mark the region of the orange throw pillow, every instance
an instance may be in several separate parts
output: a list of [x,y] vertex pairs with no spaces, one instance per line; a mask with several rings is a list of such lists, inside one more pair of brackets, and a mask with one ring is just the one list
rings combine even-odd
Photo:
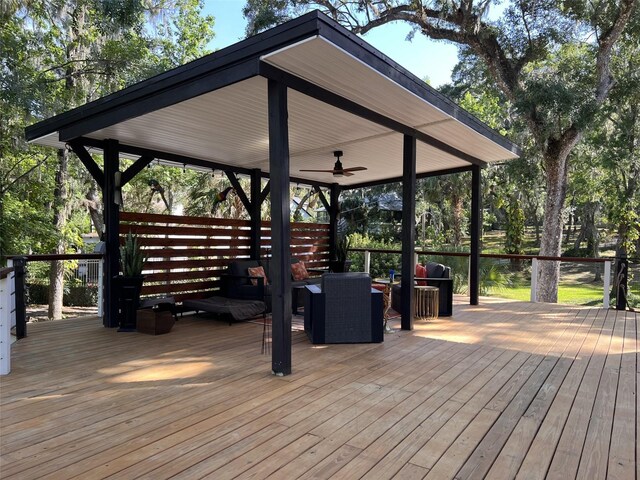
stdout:
[[291,264],[291,268],[292,276],[294,281],[301,281],[309,278],[309,274],[305,267],[304,262],[300,261],[299,262]]
[[[416,268],[415,277],[418,278],[426,278],[427,276],[427,272],[426,267],[420,264],[416,264]],[[417,285],[422,286],[426,286],[427,282],[423,280],[421,281],[417,281]]]
[[[264,285],[268,284],[268,280],[266,276],[266,274],[263,267],[259,266],[260,267],[252,267],[248,268],[248,275],[252,277],[263,277],[265,279],[264,281]],[[254,285],[258,285],[258,280],[254,278],[252,278],[250,282]]]

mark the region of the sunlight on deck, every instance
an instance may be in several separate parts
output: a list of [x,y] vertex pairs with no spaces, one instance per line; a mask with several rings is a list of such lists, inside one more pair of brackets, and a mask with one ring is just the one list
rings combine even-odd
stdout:
[[202,478],[268,478],[288,480],[298,478],[421,478],[441,480],[459,478],[635,478],[638,425],[636,313],[632,312],[481,299],[481,307],[465,305],[457,298],[453,317],[415,322],[415,331],[401,331],[397,320],[392,322],[396,331],[381,344],[311,345],[303,332],[293,331],[293,375],[284,378],[271,375],[271,356],[261,355],[262,325],[253,323],[229,324],[199,317],[181,319],[169,335],[122,334],[102,327],[99,319],[79,319],[30,325],[29,336],[13,346],[13,373],[3,378],[0,394],[0,448],[3,479]]

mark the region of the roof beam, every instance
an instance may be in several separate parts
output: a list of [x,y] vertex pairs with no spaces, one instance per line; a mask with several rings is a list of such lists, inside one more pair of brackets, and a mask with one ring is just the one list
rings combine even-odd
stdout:
[[73,140],[68,143],[69,146],[78,157],[87,169],[101,189],[104,185],[104,173],[96,163],[86,149],[80,140]]
[[121,182],[121,186],[126,185],[130,181],[148,165],[153,161],[154,157],[149,155],[143,155],[131,165],[122,173]]
[[[419,179],[461,173],[471,171],[474,166],[463,166],[465,167],[460,167],[436,171],[420,173],[415,176]],[[393,178],[378,180],[343,186],[343,190],[350,190],[359,188],[363,188],[401,182],[403,181],[403,177],[395,177]]]
[[455,148],[438,139],[370,109],[301,78],[284,71],[261,60],[259,72],[262,76],[280,82],[297,91],[325,103],[400,133],[414,137],[420,141],[474,165],[485,168],[488,164],[480,159]]
[[233,186],[236,193],[240,199],[247,212],[252,212],[252,203],[256,199],[249,200],[234,172],[229,170],[228,169],[225,173],[228,179]]
[[[149,156],[183,165],[190,165],[219,170],[230,171],[241,174],[250,175],[253,169],[226,164],[214,161],[198,159],[192,157],[124,144],[120,144],[119,148],[121,153],[140,156]],[[102,150],[104,146],[104,141],[87,137],[80,137],[68,143],[74,142],[78,145],[82,145],[100,149]],[[329,188],[331,184],[329,183],[295,177],[290,177],[291,183],[301,183],[311,185],[317,185],[325,188]],[[269,179],[270,177],[268,172],[261,172],[262,177]]]

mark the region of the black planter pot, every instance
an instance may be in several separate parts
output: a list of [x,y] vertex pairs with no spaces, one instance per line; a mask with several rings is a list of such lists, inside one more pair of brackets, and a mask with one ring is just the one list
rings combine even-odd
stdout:
[[343,261],[332,260],[331,262],[330,260],[330,270],[334,273],[343,273],[348,272],[353,261],[349,260]]
[[127,332],[136,331],[137,323],[137,312],[139,305],[140,294],[144,278],[143,276],[128,277],[118,276],[114,278],[117,288],[119,303],[119,310],[118,314],[119,326],[118,332]]

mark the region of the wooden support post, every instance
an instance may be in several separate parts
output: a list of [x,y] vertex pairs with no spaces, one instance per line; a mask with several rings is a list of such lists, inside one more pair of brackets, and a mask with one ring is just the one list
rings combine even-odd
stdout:
[[401,289],[401,329],[406,330],[412,330],[415,311],[415,307],[413,299],[414,293],[414,280],[415,266],[414,262],[415,242],[415,207],[416,185],[416,137],[404,134],[403,151],[403,175],[402,198],[403,203],[402,218],[402,266]]
[[11,334],[12,320],[11,313],[12,295],[14,291],[14,275],[15,271],[11,267],[0,275],[0,375],[6,375],[10,373],[11,369]]
[[479,275],[480,241],[482,225],[481,218],[482,213],[481,198],[481,167],[477,165],[472,165],[472,193],[470,238],[471,236],[470,255],[469,292],[471,305],[478,305],[479,299]]
[[533,303],[537,302],[537,284],[538,280],[539,262],[537,258],[533,258],[532,261],[531,276],[531,280],[530,301]]
[[268,80],[269,159],[271,194],[271,213],[272,261],[270,271],[270,280],[272,284],[272,372],[277,375],[287,375],[291,373],[291,324],[292,310],[290,261],[290,217],[288,120],[287,89],[285,85],[273,80]]
[[14,277],[15,286],[14,287],[16,332],[16,338],[21,339],[27,337],[26,310],[25,287],[26,264],[27,262],[25,257],[13,257]]
[[338,239],[338,219],[340,211],[339,200],[341,189],[337,183],[332,183],[330,191],[330,195],[329,224],[329,251],[331,260],[337,260],[336,256]]
[[609,260],[604,261],[604,275],[603,298],[603,308],[608,309],[610,306],[610,294],[611,282],[610,284],[611,276],[611,266],[612,262]]
[[260,169],[254,169],[251,174],[251,189],[250,193],[251,199],[251,208],[250,212],[251,222],[251,243],[250,250],[251,258],[256,260],[260,258],[261,254],[261,210],[262,202],[261,200],[262,194],[261,182],[262,178]]
[[370,266],[371,252],[367,250],[364,253],[364,272],[366,273],[370,273]]
[[119,145],[117,140],[105,140],[103,156],[104,156],[104,174],[105,182],[103,188],[104,218],[105,231],[104,286],[105,309],[103,319],[103,326],[111,328],[118,327],[118,312],[119,308],[118,295],[114,279],[119,273],[119,207],[116,203],[116,174],[119,170]]

